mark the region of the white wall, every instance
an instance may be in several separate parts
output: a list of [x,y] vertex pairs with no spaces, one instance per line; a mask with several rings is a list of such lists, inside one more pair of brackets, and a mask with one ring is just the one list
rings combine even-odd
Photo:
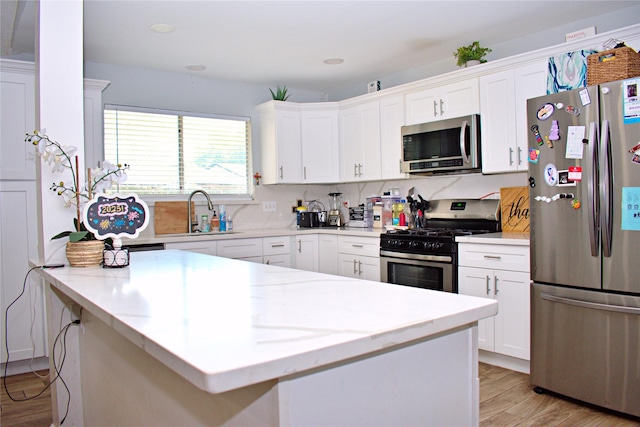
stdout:
[[[545,27],[545,13],[553,14],[553,3],[549,2],[542,6],[540,14],[531,17],[530,25],[538,27],[540,31],[534,36],[520,37],[516,34],[505,34],[505,40],[501,44],[489,46],[493,50],[486,58],[491,61],[548,47],[563,44],[567,33],[595,26],[598,34],[637,24],[640,20],[640,2],[635,2],[629,2],[630,7],[589,19],[572,22],[571,17],[567,17],[567,23],[561,27],[551,28]],[[377,76],[383,89],[388,88],[457,70],[456,61],[452,53],[451,58],[430,63],[427,57],[423,66],[386,76]],[[328,100],[337,101],[365,94],[367,93],[366,81],[359,84],[334,89],[328,92]],[[586,8],[589,2],[583,2]]]

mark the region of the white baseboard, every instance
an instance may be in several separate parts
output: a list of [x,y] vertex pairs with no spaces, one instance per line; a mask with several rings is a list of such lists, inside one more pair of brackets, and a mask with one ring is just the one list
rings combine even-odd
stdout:
[[530,363],[528,360],[520,359],[504,355],[483,350],[479,350],[479,361],[485,363],[492,365],[501,367],[523,373],[528,374],[530,373]]

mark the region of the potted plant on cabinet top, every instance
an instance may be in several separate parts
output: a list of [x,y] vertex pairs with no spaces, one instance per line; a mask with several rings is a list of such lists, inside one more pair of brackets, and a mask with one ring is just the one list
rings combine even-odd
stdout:
[[460,67],[465,67],[481,63],[488,62],[484,57],[493,50],[489,48],[481,47],[478,41],[474,41],[471,45],[459,47],[453,54],[457,59],[457,65]]
[[287,95],[287,90],[286,86],[281,87],[279,85],[275,93],[272,89],[269,89],[271,93],[272,97],[273,100],[284,101],[288,99],[289,95]]
[[68,237],[69,241],[66,247],[67,258],[71,266],[86,266],[99,265],[102,261],[105,241],[99,240],[88,230],[83,222],[81,213],[86,202],[90,201],[95,193],[102,192],[114,185],[125,182],[127,177],[126,172],[128,165],[114,165],[105,161],[97,168],[87,170],[87,182],[84,187],[80,187],[79,176],[79,157],[74,155],[78,147],[70,146],[64,146],[58,142],[51,140],[42,129],[26,136],[25,141],[33,144],[36,148],[36,153],[46,163],[52,166],[52,172],[58,172],[71,171],[71,182],[52,183],[50,189],[60,195],[67,207],[76,206],[76,215],[73,221],[74,231],[65,231],[53,236],[51,240]]

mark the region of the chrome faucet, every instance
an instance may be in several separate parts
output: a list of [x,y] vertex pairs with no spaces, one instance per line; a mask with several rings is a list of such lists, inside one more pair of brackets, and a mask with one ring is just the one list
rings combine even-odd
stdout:
[[195,223],[192,222],[192,216],[191,203],[193,196],[197,193],[202,193],[206,197],[208,204],[208,208],[210,211],[214,210],[214,206],[212,202],[208,193],[203,190],[195,190],[189,195],[188,202],[188,233],[191,234],[194,230],[194,226],[198,225],[197,217]]

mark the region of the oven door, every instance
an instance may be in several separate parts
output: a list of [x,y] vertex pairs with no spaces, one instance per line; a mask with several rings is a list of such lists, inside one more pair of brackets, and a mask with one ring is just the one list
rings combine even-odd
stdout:
[[380,254],[381,276],[381,281],[389,283],[441,291],[457,293],[456,279],[454,272],[454,264],[452,256],[437,256],[399,253],[381,250]]

